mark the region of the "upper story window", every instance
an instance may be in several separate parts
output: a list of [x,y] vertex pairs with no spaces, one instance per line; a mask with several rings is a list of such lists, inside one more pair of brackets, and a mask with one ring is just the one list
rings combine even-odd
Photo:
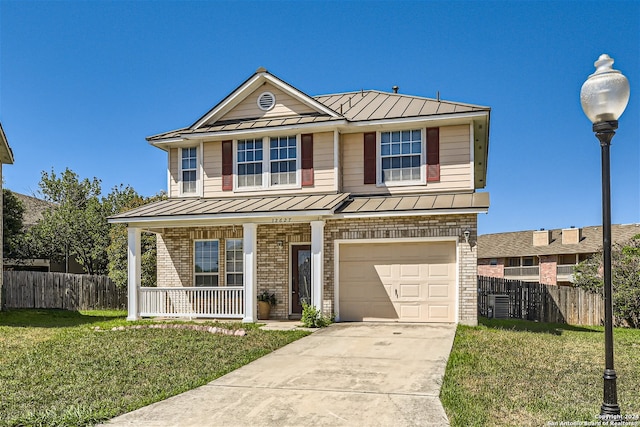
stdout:
[[297,139],[294,135],[287,137],[274,137],[270,138],[270,165],[271,185],[283,185],[288,184],[295,185],[297,173]]
[[408,130],[388,132],[380,132],[380,139],[381,177],[381,183],[412,181],[422,181],[422,170],[423,146],[422,131],[418,129],[416,130]]
[[278,137],[268,137],[256,139],[237,140],[235,156],[236,184],[237,189],[262,189],[280,186],[287,186],[294,187],[300,185],[300,155],[298,136],[280,136]]
[[181,192],[184,194],[195,194],[197,191],[197,147],[181,148]]
[[250,139],[248,140],[239,140],[237,144],[237,171],[238,179],[237,183],[238,187],[261,187],[263,182],[262,180],[263,172],[263,144],[262,139]]

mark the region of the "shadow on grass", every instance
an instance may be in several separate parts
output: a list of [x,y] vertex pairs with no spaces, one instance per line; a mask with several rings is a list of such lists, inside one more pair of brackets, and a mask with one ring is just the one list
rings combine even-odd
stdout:
[[483,317],[478,317],[478,324],[493,329],[509,330],[518,331],[522,331],[560,335],[565,331],[584,332],[601,332],[601,328],[595,327],[585,327],[577,326],[561,323],[546,323],[523,320],[515,319],[491,319]]
[[72,311],[56,309],[10,309],[12,310],[0,311],[0,326],[25,327],[37,327],[48,328],[69,327],[115,320],[124,316],[122,312],[114,311],[96,311],[85,314],[76,311]]

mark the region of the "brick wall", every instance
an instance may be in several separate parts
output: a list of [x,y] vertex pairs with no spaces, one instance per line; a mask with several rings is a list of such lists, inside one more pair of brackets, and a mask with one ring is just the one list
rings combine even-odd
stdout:
[[557,285],[557,255],[541,255],[539,258],[540,283],[550,285]]
[[157,287],[173,287],[171,286],[186,287],[194,286],[194,266],[193,261],[194,241],[202,239],[211,240],[219,240],[219,284],[224,285],[225,257],[225,246],[224,239],[237,239],[242,238],[243,230],[242,226],[225,226],[221,227],[164,228],[157,236]]
[[504,278],[504,258],[498,258],[497,261],[497,265],[490,265],[491,259],[478,259],[478,275],[488,277]]
[[461,238],[459,257],[460,261],[459,276],[460,287],[459,302],[459,322],[464,324],[477,325],[477,218],[475,214],[467,215],[445,215],[395,218],[369,218],[342,220],[326,220],[324,236],[324,261],[325,265],[324,278],[324,312],[333,312],[334,294],[334,240],[341,239],[366,239],[444,237],[461,237],[465,229],[471,230],[470,244],[466,244]]
[[[460,237],[466,228],[472,231],[468,245],[460,238],[459,253],[460,264],[458,273],[460,285],[459,304],[459,323],[477,325],[477,223],[475,214],[465,215],[446,215],[394,218],[379,218],[327,220],[324,231],[324,311],[328,314],[334,312],[334,239],[379,239],[441,237]],[[271,314],[273,319],[286,319],[289,313],[290,261],[292,244],[309,244],[311,240],[311,224],[264,224],[257,227],[257,293],[267,290],[276,294],[278,302]],[[224,285],[224,238],[242,238],[242,226],[225,226],[221,227],[197,227],[164,229],[158,236],[158,286],[193,286],[193,240],[198,239],[220,239],[220,284]]]

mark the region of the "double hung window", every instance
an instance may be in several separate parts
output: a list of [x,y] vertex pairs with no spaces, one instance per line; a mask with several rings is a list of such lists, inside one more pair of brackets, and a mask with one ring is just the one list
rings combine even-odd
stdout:
[[297,166],[297,139],[294,135],[289,137],[274,137],[270,138],[270,165],[271,185],[292,185],[296,184]]
[[193,194],[197,192],[197,169],[198,165],[197,158],[197,147],[181,148],[181,190],[183,194]]
[[381,179],[382,183],[396,182],[417,181],[422,180],[421,166],[424,152],[423,148],[422,129],[409,130],[386,132],[380,132],[380,145]]
[[226,286],[243,286],[243,239],[227,239],[225,248],[226,256]]
[[199,240],[194,242],[194,262],[195,286],[218,286],[219,280],[219,240]]
[[235,163],[237,179],[236,184],[237,188],[244,189],[269,188],[279,186],[299,186],[299,166],[300,160],[297,136],[280,136],[255,139],[237,140],[235,155]]
[[238,187],[261,187],[263,182],[262,180],[263,174],[263,143],[262,139],[249,139],[247,140],[239,140],[237,144],[237,165]]

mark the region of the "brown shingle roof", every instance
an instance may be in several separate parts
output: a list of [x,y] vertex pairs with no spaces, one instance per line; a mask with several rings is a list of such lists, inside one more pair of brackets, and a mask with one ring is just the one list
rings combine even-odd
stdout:
[[[551,234],[549,246],[533,246],[533,230],[482,235],[478,236],[478,259],[544,255],[594,253],[600,251],[602,247],[602,227],[598,226],[582,227],[581,232],[582,236],[578,244],[562,244],[562,229],[550,230]],[[621,242],[627,240],[640,233],[640,224],[626,224],[624,225],[612,225],[612,242]]]
[[55,207],[55,204],[47,201],[30,196],[15,192],[12,192],[22,204],[24,208],[23,219],[23,225],[26,227],[30,227],[34,225],[43,218],[43,212],[48,209]]

